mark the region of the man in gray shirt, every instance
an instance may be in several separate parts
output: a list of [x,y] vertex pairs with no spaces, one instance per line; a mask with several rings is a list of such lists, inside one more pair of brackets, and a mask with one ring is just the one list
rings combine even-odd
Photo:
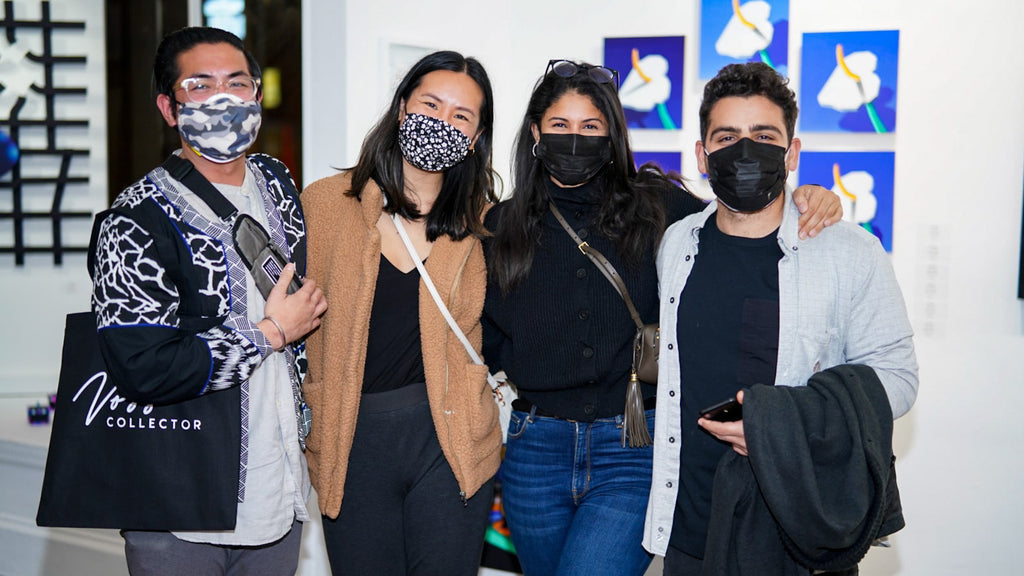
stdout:
[[876,238],[862,228],[843,222],[823,230],[815,239],[801,240],[797,234],[798,214],[786,198],[785,183],[789,172],[797,167],[801,141],[793,136],[797,113],[795,97],[785,80],[764,63],[729,65],[707,84],[700,112],[702,139],[695,144],[698,167],[707,175],[718,200],[702,212],[676,223],[666,232],[657,259],[661,299],[661,340],[653,480],[643,544],[652,553],[666,556],[666,574],[699,574],[705,549],[716,465],[729,448],[746,457],[747,449],[743,421],[720,422],[698,417],[701,409],[734,395],[742,402],[743,390],[756,384],[803,387],[815,373],[842,364],[863,364],[873,369],[886,393],[894,418],[907,412],[915,400],[918,382],[911,327],[889,258]]

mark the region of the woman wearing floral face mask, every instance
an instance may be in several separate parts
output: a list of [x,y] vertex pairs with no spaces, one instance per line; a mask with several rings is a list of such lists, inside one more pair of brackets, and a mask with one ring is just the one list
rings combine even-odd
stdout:
[[[495,234],[485,242],[489,279],[483,319],[485,359],[493,370],[503,369],[518,389],[502,471],[502,498],[511,536],[526,576],[581,574],[643,575],[651,559],[640,545],[652,472],[652,448],[642,431],[653,432],[655,386],[630,382],[636,326],[621,296],[556,219],[555,209],[580,238],[607,258],[621,277],[644,324],[658,321],[658,292],[654,256],[665,226],[706,205],[655,167],[635,170],[622,109],[617,94],[617,73],[609,68],[553,60],[532,93],[514,150],[514,196],[486,214],[485,225]],[[842,213],[836,195],[818,187],[797,191],[796,200],[815,207],[804,214],[803,230],[816,233],[824,219],[835,223]],[[627,388],[634,385],[636,402],[627,407]]]
[[309,229],[309,274],[323,279],[323,293],[341,304],[323,317],[321,328],[308,339],[309,373],[303,390],[313,413],[312,433],[307,440],[307,457],[313,486],[317,489],[329,559],[335,572],[383,575],[477,573],[493,494],[493,476],[500,462],[501,433],[484,366],[474,365],[425,288],[396,227],[402,225],[455,319],[479,350],[486,273],[480,241],[483,211],[494,196],[494,173],[491,166],[492,96],[488,75],[477,61],[452,52],[436,52],[416,63],[399,85],[388,110],[365,139],[355,168],[312,184],[301,195]]

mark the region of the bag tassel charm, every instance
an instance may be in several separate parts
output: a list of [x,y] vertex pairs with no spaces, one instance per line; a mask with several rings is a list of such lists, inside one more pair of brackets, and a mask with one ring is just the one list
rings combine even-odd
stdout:
[[652,441],[646,422],[644,401],[635,369],[631,371],[630,380],[627,389],[626,404],[624,413],[621,446],[635,448],[650,446]]

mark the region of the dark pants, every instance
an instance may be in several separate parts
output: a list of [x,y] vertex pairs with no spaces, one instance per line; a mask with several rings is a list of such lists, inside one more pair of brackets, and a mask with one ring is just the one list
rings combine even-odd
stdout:
[[464,503],[460,494],[460,488],[438,442],[424,384],[415,384],[393,391],[362,396],[352,449],[350,453],[342,505],[337,520],[322,517],[327,552],[334,575],[379,576],[431,575],[444,576],[475,576],[478,572],[493,496],[493,479],[485,484],[474,496]]
[[280,540],[262,546],[225,546],[187,542],[179,539],[169,532],[157,531],[122,531],[129,573],[133,576],[284,576],[295,574],[299,558],[302,524],[295,520],[289,533]]
[[[701,559],[696,558],[669,546],[664,559],[664,563],[663,576],[701,576],[702,563]],[[857,566],[850,569],[836,572],[823,572],[817,573],[813,576],[857,576],[859,573]],[[809,570],[807,574],[812,574]]]

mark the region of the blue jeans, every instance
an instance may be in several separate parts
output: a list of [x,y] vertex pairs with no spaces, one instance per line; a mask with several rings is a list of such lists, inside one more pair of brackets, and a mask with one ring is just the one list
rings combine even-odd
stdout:
[[[576,575],[642,576],[651,560],[641,543],[652,473],[653,448],[622,448],[621,443],[622,416],[586,423],[536,416],[513,410],[501,475],[504,512],[525,576]],[[654,409],[646,411],[647,424],[653,437]]]

